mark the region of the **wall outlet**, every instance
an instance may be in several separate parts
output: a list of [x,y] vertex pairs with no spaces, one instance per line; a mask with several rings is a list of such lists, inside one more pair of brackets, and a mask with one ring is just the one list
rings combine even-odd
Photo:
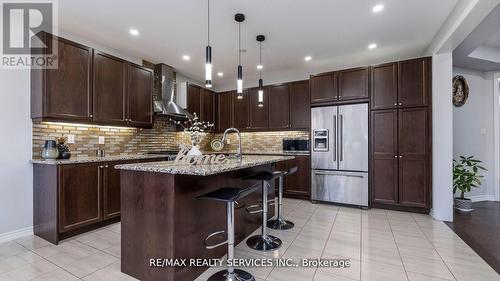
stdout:
[[68,144],[74,144],[75,142],[75,135],[69,134],[67,136],[67,140]]
[[98,143],[101,144],[105,144],[105,137],[103,136],[99,136],[99,138]]

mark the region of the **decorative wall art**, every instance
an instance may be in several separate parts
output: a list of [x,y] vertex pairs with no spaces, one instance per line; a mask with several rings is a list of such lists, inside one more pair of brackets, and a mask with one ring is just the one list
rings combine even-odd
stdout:
[[454,106],[459,107],[463,106],[465,103],[467,99],[469,94],[469,90],[468,85],[466,80],[463,76],[459,75],[456,75],[453,79],[453,96],[452,98]]

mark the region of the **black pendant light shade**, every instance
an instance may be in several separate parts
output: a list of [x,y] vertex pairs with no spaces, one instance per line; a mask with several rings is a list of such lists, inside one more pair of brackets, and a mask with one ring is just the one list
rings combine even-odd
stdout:
[[243,96],[243,71],[241,63],[241,22],[245,21],[245,17],[243,14],[239,13],[235,15],[235,21],[238,22],[238,57],[237,78],[237,98],[242,100]]
[[258,97],[258,105],[259,107],[263,107],[264,105],[264,93],[262,75],[262,42],[265,40],[265,36],[263,35],[258,35],[256,38],[256,39],[259,43],[259,74],[260,80],[259,78]]
[[206,0],[208,1],[207,16],[207,39],[206,54],[205,75],[206,83],[206,87],[211,88],[212,86],[212,50],[210,44],[210,0]]

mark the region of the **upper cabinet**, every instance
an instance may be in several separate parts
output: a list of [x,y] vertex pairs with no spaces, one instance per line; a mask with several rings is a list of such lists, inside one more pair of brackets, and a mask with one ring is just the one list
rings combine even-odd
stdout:
[[128,120],[125,120],[126,100],[125,83],[126,77],[126,62],[123,60],[94,50],[94,65],[93,72],[94,80],[93,111],[93,119],[97,122],[114,125],[123,125]]
[[310,100],[309,83],[308,79],[304,81],[299,81],[290,83],[290,119],[291,127],[297,129],[306,129],[310,127],[310,120],[311,114],[309,102]]
[[232,107],[233,111],[232,115],[233,117],[233,123],[234,127],[240,130],[247,130],[250,128],[249,121],[249,102],[248,91],[244,91],[243,98],[239,99],[237,94],[234,90],[232,93],[233,98],[232,99],[233,103]]
[[44,42],[58,41],[58,67],[54,69],[31,69],[31,116],[34,120],[81,122],[102,125],[112,125],[142,127],[152,127],[153,123],[152,92],[153,74],[151,70],[138,66],[126,61],[71,41],[42,32],[36,35]]
[[388,109],[392,108],[397,107],[398,103],[397,93],[398,83],[398,63],[386,63],[388,64],[383,64],[372,67],[371,84],[371,110],[382,109]]
[[371,76],[371,110],[398,108],[402,108],[423,107],[430,106],[431,78],[431,59],[427,57],[391,63],[383,64],[372,67]]
[[206,89],[202,88],[201,87],[200,94],[201,102],[200,111],[200,119],[207,122],[211,123],[215,123],[215,93]]
[[189,113],[193,114],[196,113],[200,118],[201,106],[200,87],[196,85],[188,83],[187,90],[187,109]]
[[[91,75],[92,71],[92,63],[93,49],[61,38],[55,38],[58,42],[58,68],[54,69],[31,69],[31,118],[36,119],[59,120],[63,120],[79,122],[88,122],[92,121],[92,79]],[[48,42],[52,40],[52,35],[42,32],[39,36],[43,42]]]
[[342,70],[338,72],[338,99],[341,100],[368,99],[368,80],[369,74],[368,67],[363,67],[361,68],[356,68],[352,69]]
[[138,127],[147,126],[153,123],[153,116],[152,99],[154,74],[150,69],[134,64],[128,64],[128,94],[127,102],[128,100],[127,110],[128,122],[133,125]]
[[398,107],[411,107],[428,106],[430,105],[431,79],[431,59],[428,57],[423,58],[401,61],[398,64],[399,77],[398,90]]
[[[249,103],[249,129],[268,129],[268,105],[269,107],[268,99],[266,93],[264,93],[264,101],[263,106],[258,106],[258,88],[252,88],[248,90],[248,95],[247,95]],[[234,114],[237,114],[236,110]]]
[[289,84],[279,84],[277,85],[272,85],[267,87],[267,92],[269,104],[269,129],[282,129],[291,127],[290,120],[290,97]]
[[217,122],[216,123],[216,127],[217,131],[222,132],[228,128],[233,127],[232,104],[233,100],[232,102],[233,92],[231,91],[220,93],[216,95],[216,102],[217,114],[216,118]]
[[313,75],[310,78],[310,83],[311,103],[319,103],[332,102],[338,99],[337,74],[334,72],[328,73],[323,74]]

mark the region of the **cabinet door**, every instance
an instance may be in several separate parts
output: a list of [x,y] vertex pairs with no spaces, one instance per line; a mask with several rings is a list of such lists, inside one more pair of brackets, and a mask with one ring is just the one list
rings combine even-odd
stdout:
[[429,167],[429,136],[428,113],[427,108],[411,108],[409,109],[399,109],[399,116],[399,203],[404,206],[421,207],[429,207]]
[[338,99],[337,76],[337,73],[328,73],[326,74],[322,74],[311,76],[310,81],[311,103],[316,103],[329,102],[334,101]]
[[[134,160],[130,161],[112,162],[105,163],[101,166],[103,170],[102,187],[103,185],[103,219],[108,219],[120,216],[120,198],[121,194],[120,189],[120,170],[114,168],[115,165],[125,164],[137,162]],[[153,162],[153,159],[148,159],[148,162]]]
[[[58,68],[45,70],[46,75],[45,80],[45,96],[41,99],[31,98],[34,100],[43,100],[43,117],[63,119],[88,122],[92,120],[92,90],[91,86],[92,54],[92,49],[88,47],[60,38],[58,40]],[[44,87],[42,83],[31,83],[40,89],[33,89],[37,92]]]
[[365,99],[368,98],[368,70],[367,66],[362,68],[359,68],[343,70],[338,72],[339,89],[338,91],[339,99],[342,100]]
[[248,90],[249,110],[249,127],[252,129],[264,129],[268,128],[268,105],[269,107],[267,89],[265,90],[264,95],[264,105],[261,107],[258,106],[258,88],[253,88]]
[[192,114],[196,113],[198,117],[200,117],[201,109],[200,87],[196,86],[197,85],[188,84],[187,93],[187,110]]
[[397,109],[371,111],[372,149],[372,196],[373,202],[388,204],[397,204],[398,200],[398,148],[398,140],[397,135],[398,131],[397,116]]
[[202,88],[200,89],[201,105],[201,115],[200,117],[201,121],[205,121],[207,122],[214,123],[215,109],[214,111],[215,101],[215,93],[206,89]]
[[152,71],[144,67],[132,64],[129,64],[128,69],[128,98],[127,96],[128,120],[129,124],[136,126],[152,126],[153,120],[152,95],[153,87],[153,75]]
[[309,91],[309,81],[304,81],[294,82],[290,84],[290,111],[291,127],[297,129],[310,128],[310,122],[311,112],[309,102],[310,98]]
[[99,163],[91,163],[89,164],[71,164],[59,166],[59,231],[63,232],[76,229],[88,225],[98,222],[102,220],[101,205],[101,192],[102,170]]
[[242,99],[238,99],[237,97],[237,93],[233,91],[233,99],[232,97],[233,104],[232,109],[233,107],[233,117],[234,127],[241,130],[244,130],[249,128],[249,96],[247,91],[245,91]]
[[126,62],[122,60],[106,54],[96,51],[94,53],[94,84],[93,109],[94,121],[109,124],[123,125],[125,123],[126,91],[125,93]]
[[372,67],[371,84],[371,109],[374,110],[379,109],[383,109],[396,108],[398,100],[397,99],[397,89],[398,87],[397,80],[398,70],[397,63],[390,63]]
[[426,106],[430,105],[431,67],[431,62],[430,58],[421,58],[417,59],[409,60],[399,62],[398,68],[399,72],[398,78],[399,82],[398,91],[398,105],[401,107],[411,107]]
[[233,92],[224,92],[217,95],[217,131],[223,132],[225,130],[233,126],[232,117],[232,100]]
[[289,84],[281,84],[279,85],[273,85],[268,87],[266,92],[268,96],[269,105],[268,109],[269,123],[269,128],[274,129],[282,129],[290,127],[290,105]]
[[284,191],[285,195],[300,197],[306,199],[310,199],[311,191],[311,182],[310,177],[311,173],[310,158],[309,156],[296,156],[295,159],[290,160],[286,162],[286,168],[289,169],[295,166],[299,167],[298,168],[297,173],[293,174],[286,177]]

